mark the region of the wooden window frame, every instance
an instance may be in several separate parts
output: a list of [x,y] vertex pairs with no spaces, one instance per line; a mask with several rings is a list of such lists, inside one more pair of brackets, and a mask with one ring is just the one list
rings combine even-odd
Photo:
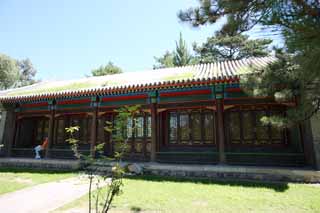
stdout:
[[[90,116],[86,115],[63,115],[65,116],[60,116],[56,118],[55,119],[55,129],[54,144],[52,145],[62,145],[69,144],[64,140],[66,140],[68,136],[65,131],[65,128],[72,126],[74,126],[73,124],[74,120],[79,120],[79,124],[80,126],[84,119],[85,121],[84,127],[79,126],[81,127],[80,128],[79,132],[75,135],[74,136],[78,141],[79,139],[79,145],[86,145],[90,144],[91,140],[91,132],[90,119],[92,123],[92,119]],[[63,142],[58,143],[58,136],[59,132],[58,132],[60,127],[59,124],[59,120],[63,120],[64,124],[62,134]]]
[[[282,135],[280,139],[276,140],[272,137],[272,128],[269,124],[267,127],[267,132],[268,136],[267,143],[257,143],[258,139],[257,134],[257,121],[256,117],[258,112],[264,112],[267,116],[271,116],[272,112],[276,112],[284,113],[284,109],[278,108],[273,108],[269,106],[263,107],[256,107],[254,106],[242,108],[241,106],[234,109],[229,110],[227,114],[227,118],[225,123],[227,124],[225,127],[229,146],[238,147],[248,146],[249,147],[258,147],[287,146],[289,137],[288,136],[288,130],[284,128],[281,132],[281,136]],[[247,112],[251,113],[250,114],[250,118],[252,126],[255,127],[251,131],[252,136],[253,134],[252,143],[245,143],[246,139],[244,137],[244,127],[243,122],[245,122],[243,119],[243,114]],[[240,140],[233,140],[232,137],[231,126],[230,128],[231,122],[231,113],[236,113],[240,118]],[[279,143],[275,143],[272,141],[280,141]],[[233,141],[237,141],[240,143],[233,143]]]
[[[176,109],[171,109],[167,111],[167,125],[166,129],[167,129],[166,133],[167,137],[167,144],[170,146],[216,146],[216,112],[212,110],[208,109],[197,109],[191,108],[193,109],[182,109],[184,110]],[[182,143],[181,137],[180,116],[180,115],[184,115],[186,114],[188,115],[189,137],[189,141],[186,143]],[[205,115],[209,115],[211,114],[212,116],[213,128],[212,130],[214,134],[213,135],[212,140],[206,140],[205,141],[204,133],[204,129]],[[200,131],[201,137],[199,143],[194,140],[193,129],[193,122],[192,118],[193,114],[197,113],[201,114],[200,115]],[[171,140],[170,136],[171,132],[171,128],[170,123],[171,116],[170,115],[172,114],[175,113],[177,117],[177,139],[175,140]],[[172,143],[171,141],[176,141],[176,143]],[[211,141],[211,143],[207,142]]]

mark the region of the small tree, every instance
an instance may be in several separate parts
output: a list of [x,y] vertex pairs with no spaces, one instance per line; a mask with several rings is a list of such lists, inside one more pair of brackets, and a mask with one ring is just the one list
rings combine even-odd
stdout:
[[154,58],[156,62],[156,64],[154,64],[153,68],[155,69],[166,68],[173,67],[175,66],[174,61],[174,52],[166,51],[164,55],[160,57],[154,57]]
[[[114,144],[114,153],[112,158],[105,157],[103,152],[104,144],[98,144],[95,148],[97,156],[86,155],[79,153],[78,146],[78,141],[73,134],[81,129],[77,126],[66,128],[66,132],[71,136],[66,141],[71,144],[71,149],[73,150],[75,157],[83,162],[84,167],[89,179],[89,202],[88,200],[89,208],[89,213],[91,212],[93,198],[95,198],[95,213],[107,213],[110,209],[115,197],[119,195],[122,191],[123,182],[123,178],[125,174],[125,168],[122,162],[122,160],[128,148],[128,141],[129,137],[126,133],[128,120],[133,120],[136,124],[135,116],[139,111],[140,106],[126,106],[114,111],[118,114],[117,115],[114,123],[107,121],[106,123],[105,130],[112,135],[112,141]],[[97,163],[102,164],[110,164],[110,160],[114,163],[111,171],[98,171]],[[92,185],[95,178],[97,181],[97,189],[96,194],[92,193]],[[99,180],[109,181],[105,191]]]
[[108,64],[104,66],[100,66],[100,67],[91,71],[92,75],[95,76],[100,76],[109,75],[118,74],[123,72],[121,68],[115,65],[111,62],[108,62]]
[[14,86],[14,85],[19,79],[19,68],[15,60],[6,55],[2,54],[0,54],[0,90],[5,89],[7,89]]
[[166,68],[179,66],[183,66],[195,64],[197,62],[195,57],[189,52],[186,42],[183,38],[181,33],[178,41],[175,41],[176,45],[175,50],[173,51],[166,51],[164,55],[160,57],[154,57],[156,64],[153,65],[154,69],[162,68]]

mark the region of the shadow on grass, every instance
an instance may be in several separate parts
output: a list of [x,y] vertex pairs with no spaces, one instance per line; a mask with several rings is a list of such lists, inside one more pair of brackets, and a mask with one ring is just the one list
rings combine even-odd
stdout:
[[[262,188],[271,189],[277,192],[284,192],[289,188],[288,183],[284,182],[269,182],[242,180],[215,179],[215,180],[211,179],[201,178],[193,178],[185,177],[185,178],[157,176],[153,175],[144,175],[140,176],[127,176],[126,179],[137,180],[149,181],[158,182],[169,182],[184,183],[207,184],[218,185],[233,186],[237,187],[238,186],[252,188]],[[23,172],[27,173],[48,174],[56,174],[77,173],[81,173],[81,171],[70,171],[52,170],[48,170],[33,168],[0,168],[0,173],[3,172],[21,173]],[[136,212],[140,211],[138,207],[135,211]],[[131,207],[134,208],[136,207]]]
[[260,181],[238,180],[216,180],[201,178],[184,178],[168,177],[149,175],[144,175],[140,176],[129,176],[125,178],[127,179],[136,180],[140,180],[158,182],[171,182],[182,183],[209,184],[218,185],[229,186],[233,186],[237,187],[238,186],[252,188],[262,188],[271,189],[277,192],[284,192],[288,189],[289,189],[288,183],[284,182],[264,182]]
[[132,212],[137,213],[142,211],[142,209],[141,208],[136,206],[132,206],[130,209]]
[[63,174],[72,173],[76,173],[79,171],[57,170],[51,170],[53,169],[48,170],[36,168],[21,168],[13,167],[15,168],[5,167],[0,167],[0,173],[4,172],[19,173],[29,173],[46,174]]

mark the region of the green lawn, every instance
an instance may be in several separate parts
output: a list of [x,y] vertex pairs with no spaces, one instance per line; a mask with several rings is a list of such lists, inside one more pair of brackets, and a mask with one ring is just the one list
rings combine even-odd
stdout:
[[2,194],[20,189],[38,184],[62,179],[74,176],[75,174],[71,173],[61,172],[52,172],[37,170],[32,170],[12,169],[0,168],[0,194]]
[[[284,212],[296,213],[311,212],[320,212],[320,187],[315,185],[297,184],[275,184],[259,183],[237,182],[221,182],[205,181],[181,180],[169,178],[145,177],[125,179],[124,193],[117,198],[113,208],[113,212],[182,212],[186,213],[195,212],[233,212],[237,213],[244,212],[271,212],[275,213]],[[68,212],[72,209],[85,211],[87,207],[87,195],[55,211],[58,212]]]

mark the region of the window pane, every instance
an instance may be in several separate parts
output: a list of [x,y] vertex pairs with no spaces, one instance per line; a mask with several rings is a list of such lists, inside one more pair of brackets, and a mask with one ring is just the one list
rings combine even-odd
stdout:
[[192,133],[193,139],[195,143],[200,143],[201,139],[201,114],[197,112],[193,112],[191,117],[192,121]]
[[44,128],[43,137],[48,137],[49,127],[49,120],[45,119],[47,120],[44,120],[45,123],[44,126],[45,124]]
[[140,138],[144,137],[143,131],[144,129],[144,117],[137,117],[135,120],[135,137]]
[[132,126],[133,124],[132,119],[128,119],[126,130],[126,134],[127,138],[132,138],[132,132],[133,134],[132,130]]
[[241,125],[240,122],[240,114],[237,112],[231,112],[230,115],[230,122],[229,126],[230,126],[231,139],[232,143],[240,143],[241,138],[240,135],[241,135],[240,132]]
[[175,113],[170,113],[169,115],[170,119],[169,128],[169,138],[171,143],[176,143],[177,139],[177,114]]
[[38,142],[42,140],[42,132],[43,124],[44,120],[39,120],[36,122],[37,126],[36,139]]
[[97,135],[98,143],[101,143],[105,141],[105,131],[104,126],[105,128],[106,124],[104,121],[104,118],[100,118],[98,119],[98,123],[97,127],[98,125]]
[[252,113],[250,112],[243,112],[243,116],[242,120],[243,130],[244,143],[252,143],[254,137],[253,134],[253,130],[254,130]]
[[204,127],[203,125],[204,131],[204,139],[206,143],[212,143],[214,140],[214,121],[213,114],[211,113],[208,113],[204,114]]
[[[278,128],[273,126],[271,126],[271,137],[273,141],[274,142],[279,141],[279,142],[283,140],[283,130],[282,128]],[[270,113],[272,114],[270,115],[275,116],[283,116],[281,112],[279,111],[274,111]]]
[[185,141],[190,139],[189,134],[190,133],[189,126],[189,118],[188,114],[180,114],[180,137],[181,141]]
[[57,121],[58,128],[57,131],[57,143],[64,143],[64,139],[65,127],[65,121],[62,119],[61,119]]
[[88,118],[86,124],[87,122],[86,133],[87,143],[90,143],[91,137],[91,132],[92,118]]
[[269,134],[268,129],[269,129],[267,125],[263,125],[263,122],[262,124],[261,120],[265,115],[266,117],[266,112],[262,111],[258,111],[260,112],[256,112],[256,128],[257,144],[262,144],[269,143]]
[[147,130],[146,128],[147,132],[147,137],[151,137],[151,116],[147,116],[147,128],[146,126]]

